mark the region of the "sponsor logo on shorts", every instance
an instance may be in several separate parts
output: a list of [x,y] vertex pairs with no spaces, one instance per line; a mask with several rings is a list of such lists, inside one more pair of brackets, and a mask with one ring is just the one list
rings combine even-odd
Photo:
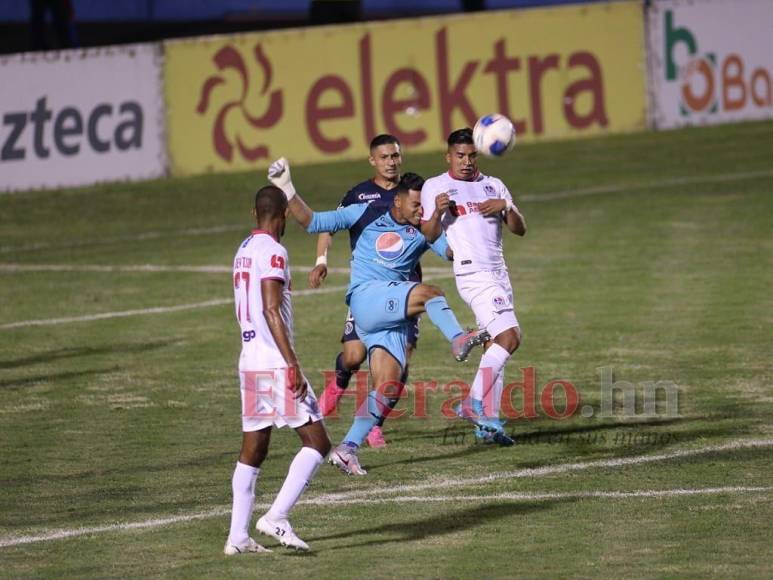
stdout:
[[398,258],[403,253],[404,247],[404,243],[402,237],[396,233],[392,232],[384,232],[376,239],[375,246],[376,252],[380,258],[390,261]]
[[502,296],[496,296],[491,300],[496,308],[506,308],[512,303],[512,299],[509,295],[508,297]]
[[354,329],[353,323],[349,321],[348,320],[345,324],[344,333],[346,335],[348,335],[352,333]]

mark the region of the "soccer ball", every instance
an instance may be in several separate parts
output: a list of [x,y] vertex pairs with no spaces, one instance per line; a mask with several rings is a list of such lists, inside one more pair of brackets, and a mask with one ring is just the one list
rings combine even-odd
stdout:
[[515,129],[511,121],[503,115],[494,113],[479,118],[473,130],[473,141],[478,151],[487,156],[498,157],[513,149],[516,142],[516,134]]

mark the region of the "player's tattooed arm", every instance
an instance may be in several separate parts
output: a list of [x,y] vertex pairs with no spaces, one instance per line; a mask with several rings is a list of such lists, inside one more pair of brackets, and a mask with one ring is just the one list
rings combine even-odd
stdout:
[[282,291],[284,282],[276,279],[262,279],[261,284],[261,295],[263,306],[263,314],[273,338],[289,369],[291,382],[288,387],[295,393],[295,399],[304,399],[308,388],[297,357],[289,338],[288,330],[281,315]]

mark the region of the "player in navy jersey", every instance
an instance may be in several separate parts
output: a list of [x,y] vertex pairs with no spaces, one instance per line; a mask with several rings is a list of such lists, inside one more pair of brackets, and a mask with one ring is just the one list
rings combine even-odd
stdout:
[[293,217],[310,233],[349,229],[354,246],[351,263],[351,275],[346,300],[354,316],[356,330],[367,350],[373,389],[359,410],[350,429],[339,446],[331,453],[330,461],[348,474],[366,475],[359,463],[357,452],[371,428],[391,411],[403,388],[400,378],[406,366],[407,337],[412,317],[424,312],[452,345],[452,353],[458,362],[465,360],[474,347],[489,339],[487,331],[464,331],[451,310],[440,288],[408,280],[422,254],[430,248],[442,257],[449,259],[450,251],[443,235],[431,245],[418,229],[420,221],[422,178],[413,174],[404,176],[396,189],[392,203],[357,204],[327,212],[313,212],[297,194],[291,180],[288,162],[283,158],[271,164],[268,179],[285,193]]
[[[369,162],[374,169],[374,176],[352,187],[343,197],[338,207],[343,208],[355,204],[384,202],[391,205],[401,175],[400,171],[402,160],[399,140],[391,134],[380,134],[370,142]],[[367,355],[365,347],[357,333],[351,311],[348,310],[341,339],[343,349],[335,358],[335,373],[320,397],[320,411],[326,416],[335,411],[338,402],[350,382],[352,375],[359,370]],[[319,235],[317,242],[317,261],[309,276],[309,286],[317,289],[327,276],[327,253],[332,243],[332,233],[324,232]],[[408,337],[408,347],[407,356],[409,361],[416,346],[419,334],[419,317],[414,317]],[[369,433],[366,440],[371,447],[382,447],[386,446],[381,429],[382,420]],[[417,264],[416,270],[411,275],[410,280],[421,282],[421,264]],[[401,383],[407,383],[408,369],[406,364],[405,374],[401,377]],[[350,233],[351,250],[355,250]]]

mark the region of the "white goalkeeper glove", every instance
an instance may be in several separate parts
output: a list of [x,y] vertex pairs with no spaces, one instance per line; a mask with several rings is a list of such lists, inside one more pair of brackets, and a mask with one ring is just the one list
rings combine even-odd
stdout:
[[268,178],[271,183],[283,191],[288,202],[296,195],[296,191],[293,185],[291,178],[289,162],[283,157],[270,164],[268,171]]

